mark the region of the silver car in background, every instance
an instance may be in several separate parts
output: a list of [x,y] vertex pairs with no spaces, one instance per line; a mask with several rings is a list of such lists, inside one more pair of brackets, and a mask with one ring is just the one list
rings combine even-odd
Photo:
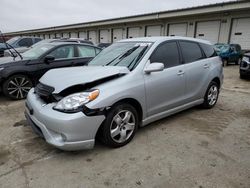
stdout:
[[93,148],[96,137],[111,147],[122,147],[132,140],[138,128],[165,117],[197,105],[201,105],[205,108],[211,108],[216,104],[223,79],[223,71],[221,59],[217,55],[209,42],[192,38],[178,37],[148,37],[122,40],[106,48],[91,61],[88,66],[56,69],[48,71],[40,80],[39,84],[29,92],[26,102],[26,118],[36,133],[45,138],[48,143],[63,150],[76,150]]

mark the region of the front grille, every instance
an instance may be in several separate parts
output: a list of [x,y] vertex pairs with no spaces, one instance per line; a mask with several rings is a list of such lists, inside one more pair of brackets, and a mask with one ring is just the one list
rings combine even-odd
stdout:
[[35,93],[40,96],[43,97],[47,97],[51,95],[53,93],[54,89],[53,87],[40,83],[39,82],[35,88]]
[[56,101],[52,94],[55,89],[53,87],[40,83],[39,82],[35,88],[35,93],[43,100],[47,103],[50,103]]

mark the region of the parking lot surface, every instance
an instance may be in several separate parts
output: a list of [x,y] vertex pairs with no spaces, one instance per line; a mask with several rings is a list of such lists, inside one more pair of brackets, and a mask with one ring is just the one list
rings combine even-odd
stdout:
[[205,110],[197,108],[193,108],[151,124],[139,130],[132,142],[123,148],[113,149],[108,148],[98,142],[93,150],[70,152],[61,151],[49,145],[42,139],[36,136],[26,122],[24,116],[24,101],[11,101],[0,95],[0,187],[6,188],[53,187],[89,188],[110,187],[137,187],[160,188],[182,187],[213,188],[239,188],[250,188],[250,81],[239,80],[238,66],[229,66],[224,68],[225,80],[217,105],[212,110]]

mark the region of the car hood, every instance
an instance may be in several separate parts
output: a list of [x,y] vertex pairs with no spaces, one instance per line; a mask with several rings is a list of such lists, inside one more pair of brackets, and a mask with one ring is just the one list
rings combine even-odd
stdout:
[[91,83],[97,81],[101,80],[118,75],[122,75],[127,74],[130,72],[127,67],[115,66],[84,66],[82,67],[76,67],[68,68],[54,69],[47,72],[40,80],[40,82],[46,85],[54,87],[54,92],[52,93],[59,93],[64,90],[70,87],[78,85],[82,85]]
[[9,56],[10,57],[1,57],[0,60],[0,66],[10,63],[17,62],[15,61],[20,61],[21,60],[20,57],[16,57],[15,60],[13,57]]

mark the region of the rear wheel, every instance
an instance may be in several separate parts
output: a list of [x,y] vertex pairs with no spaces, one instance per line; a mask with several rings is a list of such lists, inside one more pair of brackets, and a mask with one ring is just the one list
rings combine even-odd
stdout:
[[228,66],[228,60],[227,59],[223,59],[223,66]]
[[214,107],[217,102],[219,94],[219,87],[217,83],[213,81],[209,84],[209,85],[205,95],[203,105],[201,105],[205,108],[209,109]]
[[235,62],[236,65],[239,65],[241,63],[242,59],[243,58],[239,58],[238,61]]
[[106,119],[102,127],[102,131],[101,140],[107,145],[114,148],[121,147],[129,143],[133,138],[135,134],[138,127],[138,116],[137,112],[134,107],[129,104],[122,103],[114,106],[108,114]]
[[33,85],[31,80],[25,75],[14,75],[7,79],[3,84],[3,91],[4,95],[12,99],[18,100],[26,98],[27,95],[29,91],[32,87]]

